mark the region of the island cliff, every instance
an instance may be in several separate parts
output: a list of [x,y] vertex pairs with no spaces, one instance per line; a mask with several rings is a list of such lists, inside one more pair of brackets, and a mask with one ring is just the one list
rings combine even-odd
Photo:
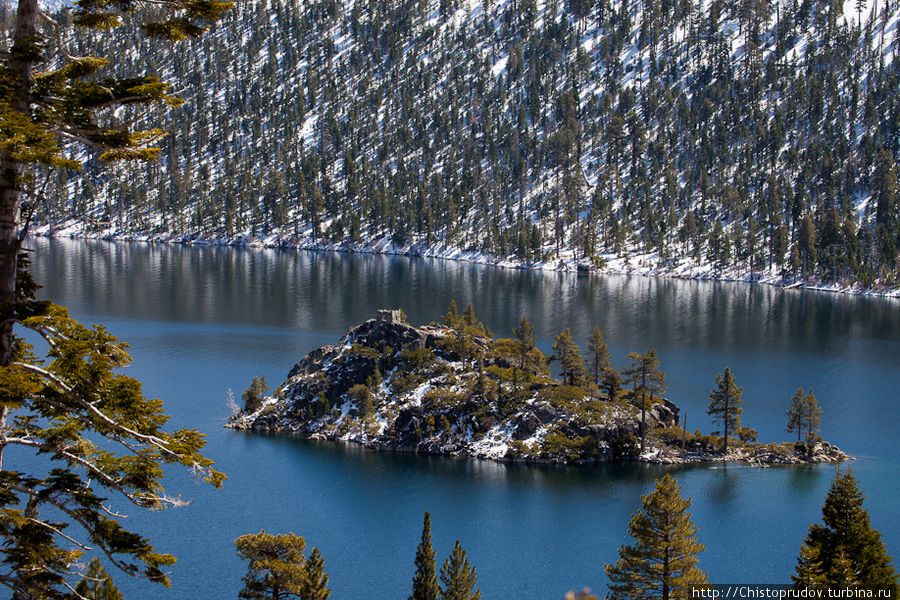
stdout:
[[548,359],[536,348],[516,339],[496,339],[472,314],[454,314],[449,325],[410,326],[400,310],[380,310],[377,317],[352,328],[339,342],[310,352],[290,371],[286,380],[252,410],[235,412],[226,426],[250,431],[298,433],[316,439],[359,443],[371,448],[510,461],[583,464],[624,460],[669,463],[729,460],[759,463],[837,462],[848,456],[828,443],[817,444],[812,453],[788,443],[766,445],[732,440],[733,446],[726,455],[716,451],[714,436],[697,436],[681,431],[678,407],[664,398],[647,398],[644,419],[646,448],[640,453],[641,411],[625,389],[610,397],[591,384],[573,385],[551,377]]

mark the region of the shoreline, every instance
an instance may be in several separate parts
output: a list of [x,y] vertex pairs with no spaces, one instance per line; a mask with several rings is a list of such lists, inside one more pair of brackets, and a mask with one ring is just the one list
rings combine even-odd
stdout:
[[584,467],[633,463],[660,466],[706,466],[734,464],[744,468],[768,468],[774,466],[801,466],[832,465],[857,460],[826,441],[818,443],[812,455],[805,455],[797,451],[778,453],[773,447],[786,449],[794,445],[790,442],[757,443],[756,446],[732,448],[726,453],[715,451],[690,451],[683,453],[678,449],[667,447],[655,448],[641,456],[630,458],[604,458],[593,460],[574,459],[576,460],[532,458],[480,456],[468,453],[455,453],[368,442],[352,437],[337,437],[317,432],[311,433],[288,429],[255,429],[235,420],[230,420],[222,427],[254,435],[270,435],[296,437],[309,442],[336,444],[359,447],[367,451],[430,456],[462,460],[481,460],[505,464],[514,464],[530,466],[567,466]]
[[797,289],[848,295],[900,300],[900,288],[862,288],[849,284],[808,282],[798,279],[785,279],[771,272],[749,272],[733,269],[717,273],[708,265],[696,265],[683,261],[667,266],[659,264],[656,253],[618,256],[613,252],[598,255],[605,263],[598,268],[587,259],[575,259],[568,248],[563,252],[561,258],[545,262],[529,262],[506,258],[502,259],[486,253],[439,245],[427,246],[423,243],[398,246],[388,236],[366,242],[314,242],[308,236],[284,238],[275,233],[261,238],[241,234],[228,238],[201,235],[193,236],[181,236],[170,234],[117,234],[109,232],[80,233],[69,228],[53,228],[42,224],[30,232],[29,236],[52,239],[56,238],[192,246],[209,246],[364,254],[374,254],[441,259],[507,269],[575,273],[594,275],[637,276],[696,281],[761,284],[784,290]]

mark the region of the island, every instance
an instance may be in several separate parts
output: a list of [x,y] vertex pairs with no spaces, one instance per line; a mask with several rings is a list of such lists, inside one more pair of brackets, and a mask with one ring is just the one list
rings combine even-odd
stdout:
[[[401,310],[379,310],[376,317],[351,328],[338,343],[319,348],[306,355],[271,394],[235,410],[225,426],[243,431],[295,433],[312,439],[362,444],[366,448],[528,463],[591,464],[618,461],[639,461],[664,464],[726,461],[756,465],[840,462],[850,457],[827,441],[765,443],[729,436],[727,452],[722,450],[722,436],[687,432],[680,426],[679,407],[665,398],[637,392],[622,385],[598,385],[599,376],[585,367],[578,346],[560,344],[555,355],[547,358],[534,344],[533,330],[524,318],[515,339],[495,338],[475,316],[471,306],[459,314],[454,304],[441,324],[410,326]],[[550,363],[559,361],[563,379],[551,376]]]

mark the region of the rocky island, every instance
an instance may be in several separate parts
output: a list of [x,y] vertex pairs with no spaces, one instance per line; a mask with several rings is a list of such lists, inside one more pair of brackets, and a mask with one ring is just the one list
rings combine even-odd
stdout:
[[[754,464],[837,462],[849,457],[828,442],[762,444],[750,439],[729,438],[728,452],[721,452],[722,437],[683,431],[677,405],[653,393],[652,385],[625,389],[617,371],[602,377],[595,356],[608,350],[590,346],[595,353],[593,378],[567,330],[554,343],[555,355],[548,357],[535,347],[532,327],[524,318],[512,339],[497,339],[475,316],[471,305],[460,314],[454,304],[441,323],[413,327],[400,310],[379,310],[376,318],[351,328],[338,343],[313,350],[298,363],[271,395],[257,397],[232,415],[226,426],[244,431],[297,433],[314,439],[359,443],[369,448],[521,462],[586,464],[630,460],[660,463],[738,461]],[[559,361],[563,379],[552,377],[550,362]]]

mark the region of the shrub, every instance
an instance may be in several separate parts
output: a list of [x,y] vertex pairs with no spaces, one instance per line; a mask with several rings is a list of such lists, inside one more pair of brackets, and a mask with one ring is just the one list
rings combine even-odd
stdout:
[[445,388],[432,388],[423,394],[422,401],[429,411],[433,410],[440,411],[451,410],[465,402],[465,397],[450,390]]
[[630,433],[625,433],[619,435],[611,441],[609,448],[613,457],[619,459],[627,459],[637,457],[639,452],[639,443],[636,437]]
[[350,354],[374,360],[378,360],[380,357],[380,353],[376,349],[357,343],[353,343],[350,350]]
[[413,350],[402,350],[400,353],[400,360],[411,368],[422,369],[429,367],[432,363],[436,362],[436,358],[433,352],[428,348],[421,348]]
[[686,444],[694,439],[694,434],[687,432],[681,427],[677,426],[656,429],[652,432],[659,440],[668,445],[673,446],[680,446],[681,443],[684,435],[684,437]]
[[564,433],[558,430],[553,430],[545,436],[541,449],[541,456],[546,458],[559,457],[563,457],[568,460],[587,459],[593,459],[599,457],[599,447],[596,441],[590,436],[576,436],[572,438],[567,437]]
[[722,447],[722,440],[720,436],[714,435],[698,435],[696,431],[692,439],[685,445],[688,449],[707,452],[717,450]]
[[758,431],[752,428],[744,426],[737,429],[735,432],[736,437],[743,442],[756,442],[758,435]]
[[547,386],[540,390],[536,398],[537,401],[546,401],[556,408],[563,408],[574,412],[577,403],[584,399],[588,394],[580,388],[573,386],[559,385],[557,386]]
[[347,394],[349,399],[356,405],[358,413],[361,417],[366,417],[374,412],[374,404],[372,399],[372,395],[368,387],[362,384],[358,384],[351,387]]

